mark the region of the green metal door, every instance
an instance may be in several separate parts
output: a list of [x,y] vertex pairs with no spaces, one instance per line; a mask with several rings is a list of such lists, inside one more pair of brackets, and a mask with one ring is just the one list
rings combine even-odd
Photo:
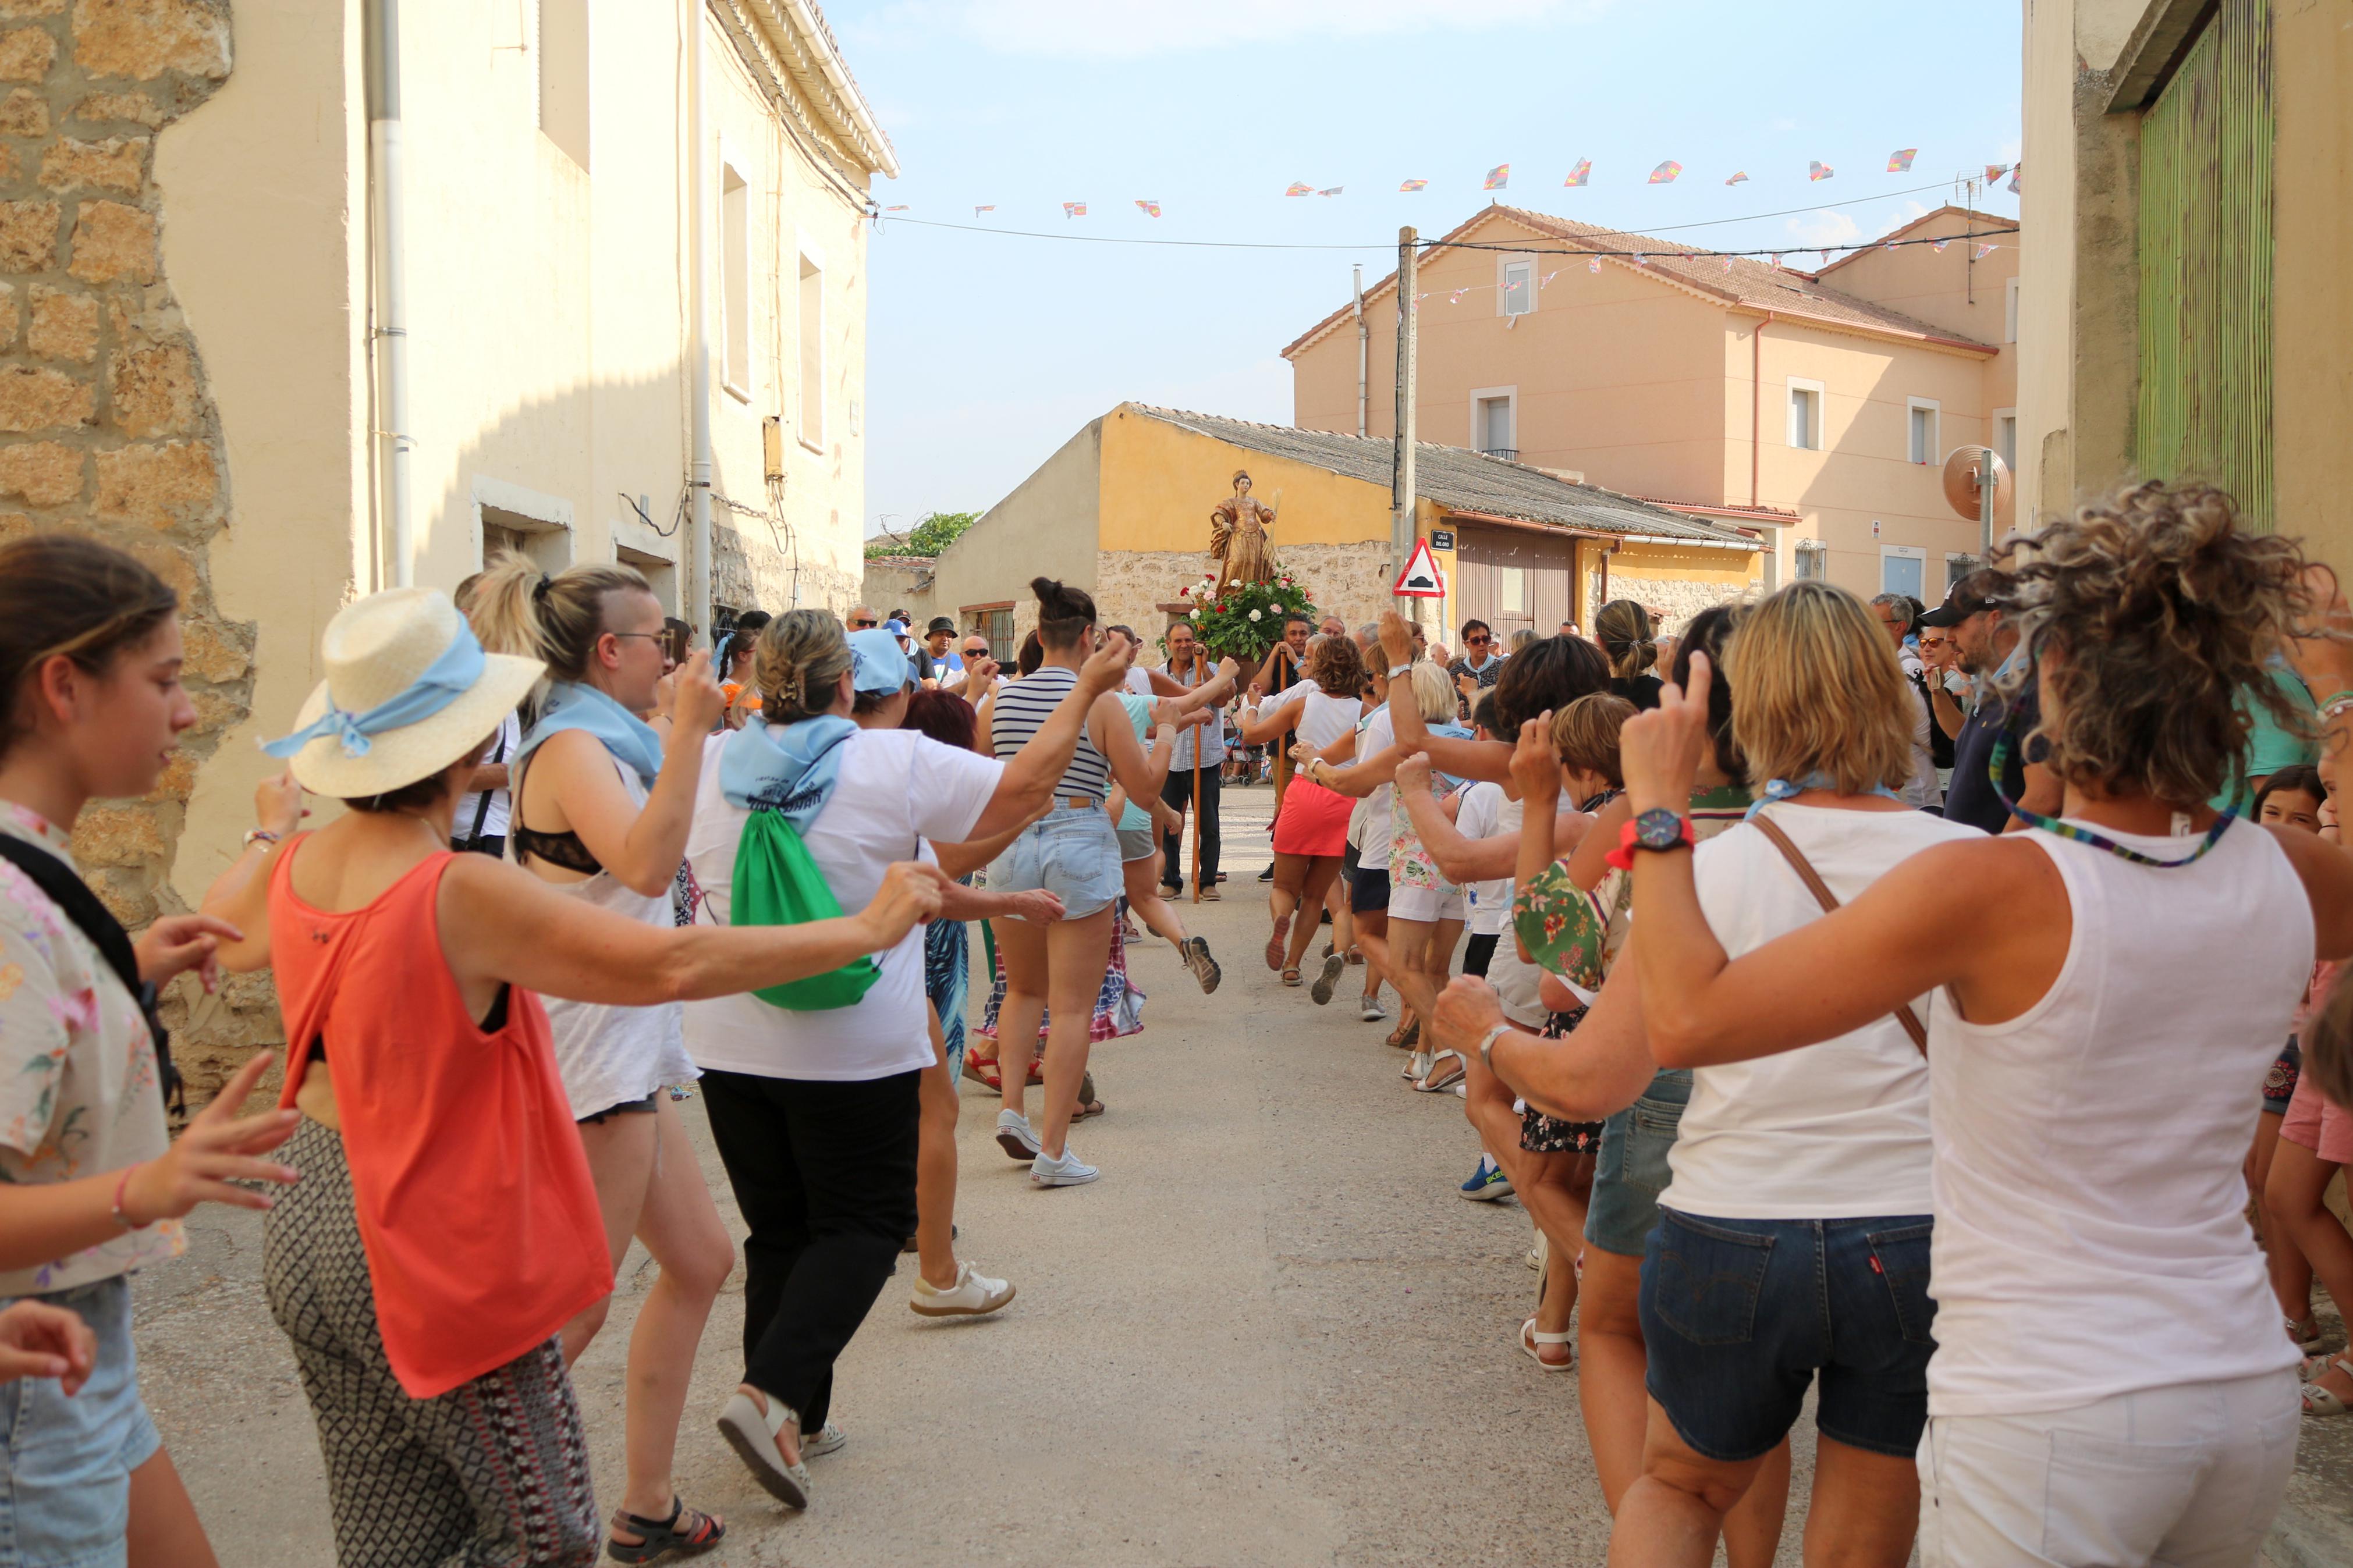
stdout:
[[2223,0],[2141,121],[2139,217],[2139,388],[2135,446],[2143,477],[2210,481],[2232,493],[2250,523],[2267,531],[2274,523],[2273,408],[2274,82],[2269,0]]

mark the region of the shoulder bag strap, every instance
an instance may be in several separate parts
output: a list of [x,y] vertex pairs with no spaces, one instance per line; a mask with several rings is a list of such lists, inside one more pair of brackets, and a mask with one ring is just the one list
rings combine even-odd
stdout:
[[[1838,909],[1841,903],[1796,845],[1770,817],[1761,813],[1748,819],[1778,849],[1826,914]],[[1908,1003],[1896,1007],[1894,1016],[1919,1051],[1926,1057],[1928,1047],[1927,1031],[1913,1007]]]
[[169,1036],[157,1013],[157,990],[140,976],[135,950],[126,931],[87,884],[60,858],[13,836],[0,835],[0,855],[26,874],[86,936],[138,1003],[149,1026],[158,1059],[158,1079],[168,1111],[182,1095],[180,1077],[170,1057]]
[[[476,816],[471,829],[465,841],[468,846],[480,839],[493,790],[486,789],[480,793]],[[502,720],[498,734],[498,741],[490,761],[493,765],[504,762],[506,738],[505,724]]]

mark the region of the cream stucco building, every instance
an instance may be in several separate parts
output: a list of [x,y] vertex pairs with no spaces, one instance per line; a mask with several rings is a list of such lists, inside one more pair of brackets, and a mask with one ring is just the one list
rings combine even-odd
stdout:
[[[1952,513],[1939,489],[1938,468],[1954,447],[1990,441],[2006,453],[2014,440],[2018,223],[1952,206],[1922,216],[1817,274],[1499,205],[1484,209],[1428,247],[1419,266],[1418,431],[1423,439],[1496,453],[1757,533],[1765,542],[1765,584],[1820,575],[1862,594],[1905,591],[1934,603],[1978,547],[1978,529]],[[1294,370],[1294,421],[1304,428],[1385,435],[1394,430],[1396,287],[1393,274],[1283,349]],[[1496,607],[1472,595],[1466,610],[1492,618]]]
[[[867,186],[896,163],[817,6],[799,0],[22,0],[0,7],[0,533],[73,526],[137,549],[182,587],[202,721],[155,798],[94,811],[79,846],[107,895],[133,922],[192,902],[236,850],[265,761],[255,742],[284,731],[316,679],[319,630],[349,598],[402,580],[449,588],[504,543],[550,566],[620,560],[641,569],[669,606],[704,632],[736,608],[848,604],[860,590]],[[278,1026],[266,989],[248,984],[199,1005],[187,1031],[195,1047],[264,1037]]]

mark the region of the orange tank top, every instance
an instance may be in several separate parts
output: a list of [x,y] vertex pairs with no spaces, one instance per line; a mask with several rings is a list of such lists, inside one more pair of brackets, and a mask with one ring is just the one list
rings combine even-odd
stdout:
[[437,888],[453,854],[438,854],[411,869],[369,906],[341,913],[311,907],[291,889],[290,871],[305,835],[288,844],[270,882],[271,956],[289,1045],[281,1107],[293,1107],[315,1041],[324,1041],[383,1339],[393,1373],[412,1398],[431,1398],[520,1357],[613,1289],[613,1276],[597,1198],[554,1059],[547,1018],[535,994],[510,987],[501,1026],[488,1033],[469,1015],[438,934]]

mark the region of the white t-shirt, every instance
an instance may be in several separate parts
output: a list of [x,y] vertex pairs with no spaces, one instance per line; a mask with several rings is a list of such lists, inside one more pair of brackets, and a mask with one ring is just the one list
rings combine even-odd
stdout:
[[[1487,978],[1505,1016],[1523,1028],[1541,1029],[1547,1013],[1540,998],[1539,988],[1543,970],[1521,959],[1516,941],[1499,941],[1490,963]],[[1495,832],[1519,834],[1524,823],[1524,805],[1520,800],[1503,799],[1496,813]],[[1510,935],[1509,916],[1511,881],[1507,878],[1503,906],[1504,935]]]
[[[1683,1213],[1722,1218],[1789,1219],[1923,1215],[1932,1212],[1928,1064],[1891,1014],[1832,1040],[1750,1061],[1695,1068],[1691,1098],[1671,1155],[1672,1181],[1658,1201]],[[1754,826],[1736,826],[1698,846],[1693,872],[1702,910],[1729,958],[1736,959],[1821,917],[1822,910],[1773,844]],[[1851,902],[1899,861],[1939,843],[1982,838],[1978,830],[1917,811],[1857,811],[1781,804],[1765,808],[1842,903]],[[1925,1024],[1929,1005],[1925,996],[1913,1005]]]
[[[1905,804],[1918,808],[1939,805],[1942,798],[1931,747],[1931,718],[1928,697],[1915,686],[1906,700],[1914,711],[1913,734],[1913,773],[1909,783],[1898,793]],[[1908,688],[1926,668],[1917,653],[1908,647],[1899,648],[1899,663]]]
[[[511,711],[501,720],[497,737],[482,760],[484,763],[511,764],[522,741],[519,715]],[[490,805],[482,813],[480,837],[505,838],[509,832],[511,792],[503,788],[488,792]],[[475,836],[473,825],[484,795],[470,792],[460,798],[453,818],[453,832],[462,840]]]
[[1361,703],[1356,697],[1339,698],[1329,696],[1313,681],[1302,681],[1268,701],[1261,711],[1270,714],[1284,705],[1297,700],[1302,706],[1294,727],[1298,738],[1322,750],[1353,731],[1361,714]]
[[[1462,790],[1456,817],[1456,827],[1466,839],[1474,841],[1493,837],[1504,832],[1500,815],[1507,803],[1502,785],[1489,781],[1474,781]],[[1502,934],[1509,929],[1514,879],[1510,876],[1465,885],[1469,907],[1466,929],[1472,934]],[[1514,808],[1515,828],[1519,813]]]
[[[1386,873],[1389,867],[1393,838],[1392,805],[1395,786],[1384,783],[1366,798],[1359,849],[1359,866]],[[1353,765],[1360,765],[1394,745],[1391,714],[1385,705],[1376,712],[1357,736]]]
[[1150,679],[1151,671],[1139,664],[1131,666],[1124,679],[1124,689],[1130,693],[1149,698],[1153,696],[1154,692]]
[[[1000,781],[1004,763],[906,731],[859,731],[844,742],[839,777],[831,796],[808,826],[804,842],[846,913],[857,911],[872,899],[890,863],[925,858],[924,839],[958,843],[968,839]],[[923,978],[924,928],[918,924],[894,947],[878,956],[882,973],[857,1005],[824,1011],[789,1012],[746,994],[686,1004],[686,1046],[701,1068],[777,1078],[841,1081],[869,1080],[932,1065]],[[728,804],[720,792],[720,752],[731,737],[722,734],[708,741],[686,853],[704,896],[698,922],[726,925],[732,907],[732,872],[747,811]]]

